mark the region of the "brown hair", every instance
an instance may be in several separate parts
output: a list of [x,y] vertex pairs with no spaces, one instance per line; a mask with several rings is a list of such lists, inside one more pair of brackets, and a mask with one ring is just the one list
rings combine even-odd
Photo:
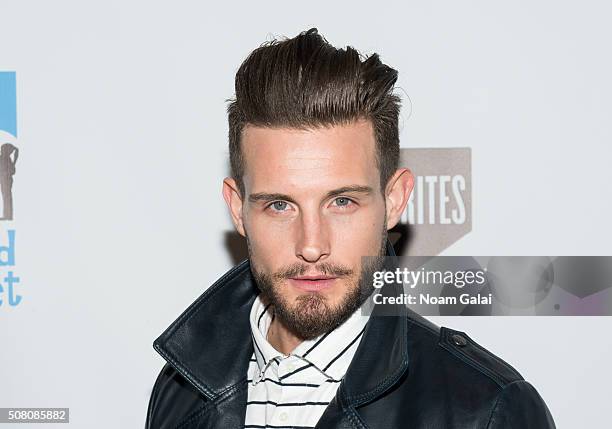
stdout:
[[401,101],[399,97],[392,92],[398,76],[397,71],[381,62],[377,53],[364,58],[359,52],[349,46],[344,49],[338,49],[329,44],[318,32],[316,28],[312,28],[290,39],[268,41],[252,52],[239,67],[235,77],[235,99],[228,99],[229,145],[231,172],[238,185],[241,196],[245,196],[243,179],[244,169],[244,160],[240,145],[242,132],[246,124],[262,127],[306,129],[345,124],[361,119],[372,121],[376,143],[376,161],[380,174],[381,192],[384,196],[385,185],[398,167],[399,157],[399,140],[398,119]]

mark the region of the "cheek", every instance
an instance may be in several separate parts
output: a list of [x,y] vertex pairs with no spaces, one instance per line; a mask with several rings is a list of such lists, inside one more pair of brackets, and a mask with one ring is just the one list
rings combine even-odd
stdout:
[[344,218],[340,217],[333,218],[330,222],[330,230],[335,242],[339,248],[345,248],[352,252],[364,254],[370,254],[365,252],[375,249],[377,250],[380,239],[383,226],[382,218],[378,217],[373,213],[365,212]]
[[257,217],[253,217],[248,219],[245,223],[246,232],[249,237],[251,252],[251,257],[263,268],[267,271],[273,271],[278,264],[284,257],[284,253],[290,249],[290,236],[288,226],[281,226],[277,223],[273,223]]

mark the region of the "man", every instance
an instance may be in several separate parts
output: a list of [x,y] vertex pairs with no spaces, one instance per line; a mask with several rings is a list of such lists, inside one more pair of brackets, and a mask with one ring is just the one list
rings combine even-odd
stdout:
[[539,394],[513,368],[474,342],[466,334],[433,324],[402,306],[394,317],[362,312],[372,291],[370,274],[385,267],[385,256],[395,255],[386,233],[400,221],[414,184],[410,170],[398,167],[399,150],[398,119],[400,100],[392,92],[398,73],[381,62],[377,54],[363,59],[353,48],[335,49],[313,29],[291,39],[266,43],[251,53],[236,73],[236,97],[228,106],[231,177],[224,179],[222,192],[237,231],[246,238],[249,258],[225,274],[199,298],[155,341],[154,347],[167,361],[152,390],[146,428],[490,428],[553,428],[553,419]]

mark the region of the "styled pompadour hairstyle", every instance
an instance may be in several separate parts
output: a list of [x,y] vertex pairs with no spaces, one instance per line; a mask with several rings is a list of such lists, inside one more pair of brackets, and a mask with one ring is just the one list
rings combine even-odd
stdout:
[[371,120],[376,144],[376,162],[380,175],[380,190],[383,195],[388,180],[398,168],[399,158],[399,135],[398,122],[401,100],[393,91],[398,75],[396,70],[382,63],[376,53],[365,57],[353,48],[338,49],[331,45],[319,34],[317,28],[311,28],[290,39],[274,40],[265,43],[251,52],[238,69],[235,78],[235,98],[228,99],[229,149],[231,173],[238,185],[241,196],[245,197],[243,177],[244,171],[244,158],[240,147],[242,131],[247,124],[260,127],[307,129],[347,124],[362,119]]

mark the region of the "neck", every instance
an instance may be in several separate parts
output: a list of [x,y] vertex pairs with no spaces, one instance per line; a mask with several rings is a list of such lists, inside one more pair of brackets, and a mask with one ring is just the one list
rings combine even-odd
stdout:
[[269,327],[267,335],[267,341],[278,351],[288,356],[302,341],[302,340],[289,331],[280,321],[278,317],[274,317]]

